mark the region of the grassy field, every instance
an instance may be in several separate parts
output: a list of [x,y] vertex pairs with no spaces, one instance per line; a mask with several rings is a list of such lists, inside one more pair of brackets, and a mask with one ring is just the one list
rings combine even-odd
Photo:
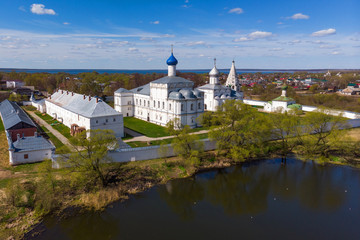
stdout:
[[124,117],[124,127],[128,128],[149,137],[159,137],[168,136],[170,135],[166,132],[166,128],[155,124],[151,123],[132,117]]
[[4,126],[2,121],[0,117],[0,165],[1,167],[6,166],[8,166],[9,163],[8,144],[4,129]]
[[35,111],[35,114],[41,118],[49,124],[55,129],[58,131],[64,136],[69,139],[70,138],[72,137],[70,133],[70,128],[69,128],[63,124],[54,119],[50,116],[46,114],[43,114],[38,111]]
[[[124,117],[124,127],[133,130],[142,134],[149,137],[160,137],[169,136],[169,135],[166,130],[166,128],[155,124],[151,123],[132,117]],[[208,127],[198,127],[200,128],[195,128],[190,130],[190,132],[196,132],[209,129]]]
[[56,149],[56,151],[60,149],[61,147],[63,151],[64,150],[68,150],[67,146],[66,146],[54,135],[45,127],[44,126],[40,126],[40,127],[45,134],[46,132],[46,134],[54,145],[55,145]]

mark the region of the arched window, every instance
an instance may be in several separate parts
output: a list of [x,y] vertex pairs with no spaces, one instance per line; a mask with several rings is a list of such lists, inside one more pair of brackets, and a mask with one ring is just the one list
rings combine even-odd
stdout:
[[150,101],[148,101],[148,107],[150,107]]
[[165,102],[162,102],[162,107],[164,110],[165,106]]
[[198,103],[198,109],[201,109],[201,103]]
[[154,100],[153,104],[154,102],[154,109],[156,106],[156,101]]
[[182,103],[181,106],[181,111],[184,111],[184,107]]
[[158,108],[160,108],[160,101],[158,101]]
[[191,110],[193,110],[193,104],[191,104]]
[[171,110],[171,104],[169,104],[169,110]]
[[207,110],[207,104],[204,104],[204,109]]

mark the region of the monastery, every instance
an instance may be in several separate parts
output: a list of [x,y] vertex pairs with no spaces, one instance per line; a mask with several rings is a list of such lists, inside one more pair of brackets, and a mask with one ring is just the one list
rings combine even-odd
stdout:
[[121,88],[114,92],[114,104],[115,110],[121,113],[125,116],[134,117],[163,126],[170,120],[179,119],[181,125],[188,125],[193,128],[199,125],[196,120],[205,110],[214,111],[227,99],[235,99],[242,100],[243,96],[241,92],[234,90],[239,88],[239,84],[236,76],[236,72],[234,64],[230,73],[229,77],[234,80],[234,89],[220,85],[219,80],[220,74],[214,63],[214,67],[210,72],[210,83],[195,89],[194,88],[194,83],[186,79],[176,76],[176,66],[178,63],[171,50],[171,54],[166,62],[168,66],[168,76],[153,81],[146,85],[129,90]]

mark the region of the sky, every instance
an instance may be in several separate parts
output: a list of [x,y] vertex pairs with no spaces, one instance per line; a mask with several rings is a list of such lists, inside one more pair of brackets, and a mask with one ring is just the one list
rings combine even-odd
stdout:
[[171,45],[174,45],[174,54],[179,62],[177,69],[209,69],[213,67],[213,58],[217,59],[217,68],[230,68],[232,60],[235,60],[237,69],[314,69],[318,68],[329,69],[335,68],[360,69],[360,0],[354,0],[250,0],[246,1],[234,0],[151,0],[1,0],[0,5],[0,68],[77,69],[166,69],[166,59],[170,56]]

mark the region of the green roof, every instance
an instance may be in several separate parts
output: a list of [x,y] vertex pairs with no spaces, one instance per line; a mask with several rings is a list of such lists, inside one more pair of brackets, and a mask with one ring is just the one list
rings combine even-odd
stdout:
[[271,101],[284,101],[285,102],[294,101],[294,99],[289,97],[280,96],[276,98]]
[[287,108],[294,109],[301,109],[301,105],[299,104],[292,104],[287,106],[289,107]]

